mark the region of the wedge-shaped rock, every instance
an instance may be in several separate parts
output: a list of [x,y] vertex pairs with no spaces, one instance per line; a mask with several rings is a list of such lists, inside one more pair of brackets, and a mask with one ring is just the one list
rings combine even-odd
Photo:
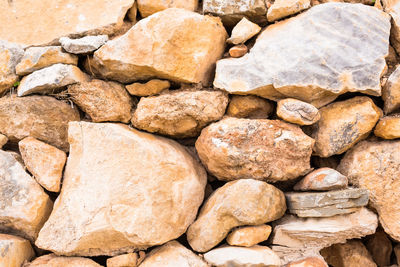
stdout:
[[310,125],[316,123],[320,118],[320,114],[317,108],[310,104],[299,100],[290,98],[286,98],[278,101],[277,108],[277,115],[284,120],[293,123],[300,125]]
[[99,255],[116,255],[165,243],[182,235],[193,221],[202,202],[207,178],[203,168],[183,147],[176,142],[132,129],[122,124],[104,123],[70,122],[68,133],[71,148],[64,175],[63,186],[60,195],[49,219],[41,230],[36,243],[38,247],[64,255],[94,256]]
[[25,262],[30,260],[35,254],[29,241],[25,239],[15,236],[4,234],[0,234],[0,266],[5,267],[21,267]]
[[239,246],[250,247],[259,243],[267,240],[271,232],[272,228],[268,225],[262,224],[263,225],[249,226],[245,226],[234,229],[232,231],[226,238],[228,244],[234,246]]
[[394,114],[396,115],[387,116],[380,119],[375,128],[374,133],[375,135],[384,139],[396,139],[400,138],[400,114]]
[[384,112],[387,113],[391,113],[400,109],[400,66],[398,66],[395,70],[389,77],[382,90],[382,98],[384,102]]
[[301,11],[310,7],[310,0],[275,0],[275,1],[268,10],[267,14],[267,18],[269,22],[272,22],[286,17],[300,12]]
[[87,36],[80,38],[76,39],[72,39],[67,37],[64,37],[60,38],[60,42],[62,47],[68,52],[74,54],[85,54],[90,53],[96,50],[103,45],[108,41],[108,36],[106,35],[98,35],[96,36]]
[[136,267],[138,263],[138,254],[136,253],[126,253],[128,254],[124,254],[112,257],[107,259],[106,264],[107,267]]
[[178,82],[197,83],[208,83],[214,64],[223,55],[227,33],[219,19],[203,15],[182,9],[170,8],[141,20],[122,36],[108,42],[94,53],[93,61],[90,67],[104,77],[125,83],[140,80],[144,80],[156,77],[173,80]]
[[315,170],[308,174],[294,186],[294,190],[299,191],[324,191],[340,189],[346,188],[348,184],[348,180],[346,176],[343,175],[337,171],[333,169],[325,167]]
[[[21,46],[1,40],[2,39],[0,36],[0,94],[13,87],[14,83],[18,81],[18,77],[15,70],[16,66],[23,56],[24,52],[23,48]],[[9,28],[7,27],[1,27],[4,28]],[[0,5],[3,4],[3,1]],[[1,13],[1,7],[0,10]]]
[[94,261],[90,259],[81,257],[68,257],[58,256],[54,254],[49,254],[37,258],[33,261],[32,262],[25,265],[23,266],[26,267],[55,267],[59,266],[66,267],[100,267],[103,265],[98,264]]
[[391,39],[391,43],[397,52],[398,53],[400,53],[400,1],[398,0],[383,0],[382,2],[384,5],[384,11],[391,15],[392,19]]
[[260,32],[261,28],[261,27],[254,23],[253,23],[244,17],[238,24],[236,24],[232,31],[231,37],[226,41],[233,44],[238,44],[245,43],[246,41],[254,36]]
[[244,94],[253,94],[274,100],[290,97],[296,98],[313,104],[318,107],[334,100],[337,96],[346,92],[361,92],[372,95],[379,96],[381,92],[380,78],[386,68],[385,58],[388,54],[390,26],[390,16],[374,7],[342,3],[330,3],[315,6],[308,11],[291,19],[267,27],[260,35],[251,51],[241,58],[233,59],[223,59],[217,62],[216,74],[213,86],[226,90],[231,93]]
[[138,8],[140,13],[142,17],[146,17],[151,15],[157,12],[170,8],[179,8],[186,9],[192,11],[196,11],[198,4],[198,0],[137,0]]
[[305,174],[310,170],[310,159],[314,140],[303,133],[299,127],[278,120],[248,119],[239,119],[230,117],[212,124],[204,129],[196,142],[196,149],[202,162],[210,172],[220,180],[228,181],[245,178],[251,178],[273,182],[293,179]]

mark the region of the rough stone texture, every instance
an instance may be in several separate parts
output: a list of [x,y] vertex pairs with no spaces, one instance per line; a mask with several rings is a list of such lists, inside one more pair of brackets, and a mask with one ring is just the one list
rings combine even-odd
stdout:
[[0,232],[4,232],[18,235],[33,241],[35,240],[40,229],[43,225],[51,211],[52,203],[48,196],[40,186],[31,176],[26,173],[22,164],[17,161],[11,153],[0,150],[0,199],[2,200],[0,203]]
[[340,189],[346,188],[348,184],[348,180],[346,176],[343,175],[337,171],[333,169],[325,167],[315,170],[308,174],[294,186],[294,190],[299,191],[308,191],[312,190],[317,191],[324,191]]
[[130,121],[132,115],[131,111],[133,103],[130,96],[126,91],[123,85],[115,82],[108,82],[94,79],[90,81],[72,85],[68,87],[68,92],[72,97],[73,102],[77,104],[83,111],[89,115],[93,122],[116,121],[127,123]]
[[63,169],[67,158],[66,153],[52,146],[38,140],[32,137],[26,137],[18,143],[20,152],[23,160],[26,167],[36,180],[40,184],[49,191],[56,192],[60,192],[60,187]]
[[226,113],[230,116],[241,118],[260,119],[266,119],[272,112],[274,107],[273,107],[272,103],[265,99],[255,96],[241,96],[236,95],[232,96],[227,109]]
[[64,37],[60,38],[60,42],[62,47],[68,52],[74,54],[85,54],[90,53],[96,50],[106,43],[108,40],[108,36],[106,35],[98,35],[96,36],[87,36],[80,38],[76,39],[72,39],[68,37]]
[[291,262],[284,267],[328,267],[327,263],[322,259],[317,257],[307,257],[307,258],[300,260],[292,262]]
[[384,111],[386,114],[395,111],[399,110],[400,106],[400,66],[395,69],[395,70],[389,77],[384,86],[382,92],[382,98],[384,102]]
[[302,101],[295,99],[289,98],[278,101],[277,106],[277,115],[284,120],[293,123],[300,125],[310,125],[316,123],[320,118],[320,114],[317,108],[312,105]]
[[15,143],[24,138],[30,136],[38,139],[63,150],[68,152],[69,146],[67,139],[67,132],[68,122],[73,121],[77,121],[80,119],[78,111],[66,103],[47,96],[29,96],[24,98],[16,97],[4,97],[0,98],[0,132],[6,136],[11,142]]
[[221,119],[225,112],[228,102],[228,97],[225,92],[212,90],[192,90],[182,90],[170,91],[158,96],[148,97],[142,97],[139,102],[135,111],[132,117],[132,123],[136,128],[151,132],[167,135],[174,137],[191,137],[198,136],[201,130],[210,123]]
[[69,126],[68,137],[71,148],[64,175],[63,186],[51,215],[40,232],[36,245],[41,248],[65,255],[93,256],[100,255],[116,255],[164,243],[182,235],[195,218],[199,207],[203,200],[207,177],[205,171],[198,162],[193,159],[183,147],[171,140],[138,131],[121,124],[105,123],[71,122]]
[[196,142],[196,149],[202,162],[212,175],[216,176],[220,180],[227,181],[245,178],[251,178],[273,182],[293,179],[305,174],[310,170],[310,158],[314,141],[313,139],[303,133],[299,127],[277,120],[261,120],[240,119],[229,117],[212,124],[203,130]]
[[233,246],[237,246],[250,247],[259,243],[267,240],[272,230],[271,226],[263,224],[262,225],[252,226],[245,226],[233,229],[231,233],[227,236],[226,240],[229,245]]
[[48,67],[54,64],[61,63],[66,64],[77,65],[78,61],[78,57],[64,52],[60,46],[48,46],[46,47],[31,47],[25,50],[24,54],[20,62],[16,66],[16,73],[19,75],[26,75],[43,68]]
[[131,95],[140,96],[150,96],[158,94],[162,92],[162,91],[170,88],[170,82],[166,80],[162,80],[154,79],[144,83],[135,83],[128,85],[126,85],[126,88]]
[[147,17],[157,12],[170,8],[180,8],[185,9],[191,11],[196,11],[198,4],[198,0],[137,0],[138,8],[141,16],[143,17]]
[[196,220],[189,228],[187,232],[187,238],[190,245],[195,251],[206,252],[223,240],[231,229],[238,226],[249,225],[257,225],[272,221],[282,217],[286,209],[284,194],[275,187],[264,182],[251,179],[241,179],[241,180],[229,182],[215,191],[207,200],[203,206]]
[[385,12],[386,12],[391,15],[392,19],[391,37],[390,40],[392,45],[399,54],[400,50],[400,1],[396,0],[383,0],[384,8]]
[[273,22],[280,19],[296,14],[305,9],[310,8],[311,4],[310,5],[310,0],[275,0],[275,1],[268,10],[267,14],[267,18],[269,22]]
[[[2,39],[0,36],[0,95],[6,91],[11,88],[18,79],[15,68],[18,63],[23,56],[24,52],[21,46],[1,40]],[[6,3],[4,0],[0,5],[0,13],[1,11],[1,4]],[[7,27],[1,27],[4,28],[9,28]]]
[[2,148],[8,141],[8,139],[5,135],[1,134],[0,135],[0,148]]
[[260,32],[261,28],[261,27],[254,23],[250,21],[245,17],[240,20],[240,22],[236,24],[232,31],[231,37],[227,39],[227,43],[238,44],[244,43],[248,40]]
[[26,46],[54,43],[62,36],[75,36],[105,34],[110,34],[116,31],[122,27],[124,18],[127,11],[133,4],[135,0],[97,0],[91,1],[69,0],[63,1],[43,0],[35,1],[34,5],[28,0],[0,1],[0,16],[3,21],[7,21],[7,27],[0,28],[0,39],[6,40]]
[[391,256],[393,247],[391,242],[387,236],[383,231],[378,231],[373,235],[368,237],[367,239],[366,246],[372,257],[375,263],[379,266],[389,266],[391,261]]
[[170,8],[141,20],[122,36],[108,42],[94,53],[91,68],[106,78],[117,80],[124,83],[140,80],[144,80],[156,77],[172,80],[178,82],[207,84],[215,63],[223,54],[227,34],[222,24],[218,19],[182,9]]
[[10,235],[4,234],[0,234],[0,267],[21,267],[25,261],[29,261],[35,254],[33,250],[29,241],[25,239],[18,237]]
[[226,90],[231,93],[244,94],[253,94],[276,100],[291,97],[313,104],[319,107],[334,100],[337,96],[346,92],[361,92],[377,96],[381,94],[380,78],[386,68],[385,58],[388,54],[390,19],[388,15],[374,7],[342,3],[330,3],[315,6],[306,12],[288,20],[267,27],[258,37],[256,43],[248,54],[240,58],[234,59],[223,59],[217,62],[214,86]]
[[191,251],[180,244],[176,241],[170,241],[162,246],[152,250],[146,257],[139,267],[157,267],[161,266],[170,267],[208,267],[207,263],[205,262],[198,256]]
[[375,128],[374,133],[375,135],[384,139],[395,139],[400,138],[400,114],[394,114],[396,115],[388,116],[381,118]]
[[229,51],[229,55],[234,58],[242,57],[244,55],[248,52],[248,49],[246,45],[242,44],[241,45],[237,45],[230,48]]
[[49,254],[37,258],[33,261],[32,262],[25,265],[23,266],[26,267],[80,267],[102,267],[94,261],[90,259],[81,257],[68,257],[58,256],[54,254]]
[[400,264],[400,244],[397,244],[394,248],[393,250],[396,257],[397,263],[399,266]]
[[329,157],[336,154],[341,154],[353,146],[359,141],[367,137],[382,115],[382,111],[378,108],[370,98],[366,97],[355,97],[347,100],[333,103],[320,109],[321,118],[314,126],[312,136],[315,140],[314,150],[319,157]]
[[48,93],[64,87],[68,85],[81,82],[88,81],[88,76],[80,70],[77,66],[64,64],[54,64],[54,65],[38,70],[24,77],[18,87],[18,96],[24,96],[35,93]]
[[129,254],[125,254],[112,257],[107,259],[106,264],[107,267],[137,267],[138,257],[137,253],[127,253]]
[[351,150],[347,152],[337,169],[342,173],[348,177],[350,183],[360,188],[368,189],[370,196],[370,205],[375,208],[378,213],[380,223],[385,231],[395,240],[400,241],[400,224],[398,223],[400,219],[400,207],[398,204],[400,200],[399,187],[400,189],[400,180],[398,179],[400,172],[398,161],[400,161],[400,141],[363,141],[358,144]]

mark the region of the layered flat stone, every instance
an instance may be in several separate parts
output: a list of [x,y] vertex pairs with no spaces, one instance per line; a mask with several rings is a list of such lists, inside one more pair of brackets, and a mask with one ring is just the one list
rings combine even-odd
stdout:
[[72,39],[67,37],[63,37],[59,40],[63,49],[70,53],[75,54],[85,54],[90,53],[96,50],[106,43],[108,40],[108,36],[106,35],[99,35],[95,36],[87,36],[80,38],[76,39]]
[[[23,56],[24,52],[23,48],[19,45],[5,41],[0,39],[0,94],[1,94],[12,87],[18,81],[18,77],[16,73],[16,66]],[[2,28],[8,28],[7,26]],[[0,5],[4,3],[3,1]]]

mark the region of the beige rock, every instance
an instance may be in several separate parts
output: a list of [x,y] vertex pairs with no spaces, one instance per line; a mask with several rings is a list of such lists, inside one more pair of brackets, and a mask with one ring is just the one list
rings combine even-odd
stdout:
[[138,257],[137,253],[127,253],[129,254],[125,254],[112,257],[107,259],[106,264],[107,267],[137,267]]
[[202,162],[212,175],[216,176],[220,180],[227,181],[245,178],[250,178],[272,182],[290,180],[305,174],[310,170],[310,158],[314,141],[313,139],[303,133],[300,127],[277,120],[262,120],[240,119],[229,117],[212,124],[204,129],[196,142],[196,149]]
[[395,139],[400,138],[400,114],[394,114],[396,115],[388,116],[381,118],[375,128],[374,133],[375,135],[384,139]]
[[215,246],[223,240],[232,228],[245,225],[257,225],[272,221],[282,217],[286,209],[284,194],[275,187],[264,182],[251,179],[242,179],[235,181],[229,182],[215,191],[207,200],[203,206],[196,220],[189,228],[187,232],[187,238],[190,245],[195,251],[204,252],[209,250]]
[[122,36],[108,42],[94,53],[91,68],[104,77],[126,83],[139,80],[145,80],[156,77],[178,82],[207,84],[215,63],[223,54],[227,34],[221,22],[216,18],[201,15],[184,9],[170,8],[155,14],[150,17],[141,20]]
[[185,9],[191,11],[196,11],[198,4],[198,0],[137,0],[138,8],[141,16],[143,17],[147,17],[157,12],[170,8],[180,8]]
[[312,190],[319,191],[324,191],[340,189],[346,188],[348,184],[348,180],[346,176],[343,175],[337,171],[333,169],[325,167],[315,170],[308,174],[294,186],[294,190],[299,191],[308,191]]
[[77,65],[78,61],[78,57],[64,52],[60,46],[49,46],[45,47],[31,47],[26,49],[23,56],[21,60],[16,67],[16,73],[21,76],[29,74],[37,70],[59,63]]
[[275,1],[268,10],[267,14],[267,18],[269,22],[273,22],[280,19],[296,14],[303,10],[310,8],[311,4],[310,5],[310,0],[275,0]]
[[60,38],[60,42],[62,47],[68,52],[74,54],[85,54],[90,53],[96,50],[106,43],[108,40],[108,36],[106,35],[98,35],[96,36],[87,36],[80,38],[76,39],[72,39],[68,37],[64,37]]
[[102,266],[98,264],[94,261],[90,259],[81,257],[70,257],[58,256],[54,254],[49,254],[37,258],[33,261],[32,262],[25,265],[23,266],[26,267],[100,267]]
[[227,43],[238,44],[244,43],[248,40],[260,32],[261,28],[261,27],[254,23],[250,21],[245,17],[243,17],[238,24],[236,24],[232,31],[231,37],[227,39]]
[[131,95],[140,96],[150,96],[158,94],[162,92],[162,91],[170,88],[170,82],[166,80],[162,80],[154,79],[144,83],[135,83],[128,85],[126,85],[126,88]]
[[385,12],[391,15],[392,19],[391,37],[390,40],[392,45],[399,54],[400,50],[400,1],[396,0],[383,0],[384,8]]
[[16,97],[4,97],[0,98],[0,132],[6,136],[11,142],[15,143],[24,138],[30,136],[38,139],[63,150],[68,152],[69,146],[67,139],[67,133],[68,121],[80,121],[79,112],[68,104],[47,96],[29,96],[24,98]]
[[367,242],[365,244],[375,263],[379,266],[389,266],[391,261],[391,256],[393,248],[391,242],[387,236],[383,231],[377,231],[374,235],[370,236],[367,238]]
[[167,92],[158,96],[146,97],[141,98],[132,117],[132,123],[136,128],[151,132],[182,138],[183,137],[194,137],[199,135],[201,130],[210,123],[221,119],[225,112],[228,102],[228,97],[225,92],[212,90],[190,90],[179,90]]
[[382,98],[384,101],[384,112],[387,114],[400,109],[400,66],[395,69],[395,70],[389,77],[383,88],[382,93]]
[[32,137],[27,137],[19,142],[19,149],[23,160],[26,167],[36,180],[40,184],[49,191],[55,192],[59,192],[63,169],[67,158],[66,153],[52,146],[38,140]]
[[33,250],[29,241],[25,239],[15,236],[4,234],[0,234],[0,267],[21,267],[23,263],[30,260],[35,254]]
[[246,45],[242,44],[243,45],[238,45],[234,46],[229,49],[229,55],[234,58],[236,58],[241,57],[247,53],[248,49]]
[[[15,70],[16,66],[23,56],[24,52],[21,46],[1,40],[2,39],[0,36],[0,94],[2,94],[9,89],[18,81],[18,77]],[[0,5],[0,12],[2,11]],[[0,3],[1,6],[4,3]],[[4,28],[9,28],[7,27],[1,27]]]
[[272,112],[274,107],[268,100],[255,96],[243,96],[233,95],[229,103],[227,110],[227,115],[240,118],[262,119],[266,119]]
[[320,114],[317,108],[312,105],[302,101],[295,99],[290,98],[286,98],[278,101],[277,106],[277,115],[284,120],[293,123],[301,125],[310,125],[316,123],[320,118]]
[[86,35],[111,34],[122,27],[124,17],[127,11],[133,4],[135,0],[95,0],[91,1],[69,0],[60,2],[51,0],[37,0],[33,6],[31,1],[27,0],[20,0],[16,1],[0,1],[0,16],[3,21],[7,21],[7,27],[0,28],[0,39],[6,40],[20,44],[24,46],[41,45],[55,43],[61,36],[72,36],[76,37]]
[[312,136],[315,140],[314,150],[319,157],[328,157],[336,154],[340,154],[346,151],[353,146],[359,141],[366,138],[374,127],[382,115],[382,111],[378,108],[370,98],[366,97],[355,97],[347,100],[333,103],[320,109],[321,118],[315,126]]
[[171,140],[134,130],[123,124],[104,123],[70,122],[68,131],[71,148],[64,175],[63,186],[60,195],[49,219],[41,230],[36,245],[40,248],[64,255],[94,256],[99,255],[117,255],[165,243],[182,235],[193,221],[202,202],[207,179],[205,171],[198,162],[194,160],[182,146]]
[[328,267],[327,263],[322,259],[317,257],[307,257],[307,258],[300,260],[292,262],[291,262],[285,266],[287,267]]
[[237,246],[250,247],[259,243],[267,240],[271,232],[272,228],[268,225],[262,224],[263,225],[249,226],[245,226],[233,229],[231,233],[226,238],[228,244],[232,246]]
[[108,82],[94,79],[90,81],[72,85],[68,87],[68,92],[72,97],[73,102],[77,104],[82,110],[90,116],[93,122],[116,121],[127,123],[131,120],[131,111],[133,103],[130,96],[126,91],[123,85],[115,82]]
[[2,148],[8,141],[8,139],[5,135],[1,134],[0,135],[0,148]]

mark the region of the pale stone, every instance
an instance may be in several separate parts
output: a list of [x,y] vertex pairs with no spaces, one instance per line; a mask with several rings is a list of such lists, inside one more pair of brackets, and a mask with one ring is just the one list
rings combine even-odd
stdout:
[[16,73],[21,76],[29,74],[37,70],[59,63],[77,65],[78,61],[78,57],[64,52],[60,46],[48,46],[46,47],[31,47],[26,49],[22,58],[16,67]]
[[36,71],[24,77],[18,87],[18,96],[24,96],[35,93],[46,93],[53,92],[58,89],[62,88],[68,85],[81,82],[88,81],[89,77],[78,68],[77,66],[64,64],[59,63]]
[[34,5],[28,0],[0,1],[0,16],[3,21],[7,22],[7,27],[0,27],[0,39],[6,40],[20,44],[24,46],[42,45],[54,43],[62,36],[71,36],[75,37],[87,35],[109,34],[113,33],[122,27],[124,18],[127,11],[133,4],[135,0],[93,0],[89,1],[71,0],[62,1],[44,0],[35,1]]
[[233,229],[231,233],[226,238],[228,244],[232,246],[237,246],[250,247],[259,243],[267,240],[272,230],[271,226],[263,224],[262,225],[250,226],[245,226]]
[[132,116],[131,111],[133,103],[129,95],[122,84],[114,82],[108,82],[94,79],[87,82],[83,82],[69,86],[68,87],[68,94],[72,96],[72,101],[78,105],[83,111],[89,115],[93,122],[114,121],[118,121],[128,123]]
[[[21,59],[23,57],[24,51],[21,46],[5,41],[0,39],[0,95],[12,87],[18,81],[18,77],[15,69],[18,63]],[[1,11],[1,4],[6,2],[2,1],[4,2],[0,3],[0,13]],[[6,30],[10,32],[10,29]],[[1,27],[4,28],[9,28],[7,27]]]
[[340,189],[346,188],[348,184],[348,180],[346,176],[343,175],[337,171],[333,169],[325,167],[315,170],[308,174],[294,186],[294,190],[299,191],[307,191],[311,190],[320,191],[324,191]]
[[93,60],[89,61],[92,69],[103,77],[116,80],[125,83],[141,80],[145,80],[157,77],[178,82],[208,84],[215,62],[223,55],[227,33],[219,19],[203,15],[182,9],[169,8],[139,21],[125,34],[108,42],[94,53]]
[[398,111],[400,107],[400,66],[395,69],[395,70],[389,77],[383,88],[382,93],[382,98],[384,101],[384,111],[386,114],[394,111]]
[[231,58],[219,60],[216,67],[214,86],[235,94],[253,94],[275,100],[291,97],[307,102],[319,107],[332,101],[339,95],[348,92],[360,92],[377,96],[381,95],[380,79],[386,69],[385,58],[388,54],[390,26],[390,16],[374,7],[342,3],[329,3],[315,6],[306,12],[283,22],[268,26],[258,37],[255,44],[248,54],[240,58],[235,59]]
[[198,0],[137,0],[138,7],[140,14],[143,18],[151,15],[157,12],[170,8],[180,8],[185,9],[191,11],[196,11],[198,4]]
[[267,14],[267,18],[269,22],[273,22],[280,19],[299,13],[299,12],[304,10],[310,8],[311,4],[310,5],[310,0],[275,0],[274,2],[268,10]]
[[210,196],[202,207],[196,221],[190,226],[187,232],[187,238],[190,245],[195,251],[205,252],[214,247],[224,239],[232,228],[245,225],[258,225],[279,219],[285,213],[286,207],[284,194],[277,188],[264,182],[251,179],[243,179],[230,182],[219,188]]
[[278,101],[277,106],[277,115],[284,120],[293,123],[300,125],[310,125],[316,123],[320,118],[320,113],[316,107],[308,103],[295,99],[290,98],[286,98]]
[[37,258],[33,261],[30,263],[24,265],[24,267],[102,267],[101,265],[90,259],[81,257],[68,257],[58,256],[54,254],[49,254]]
[[238,44],[244,43],[248,40],[257,34],[261,31],[261,27],[254,23],[250,21],[245,17],[240,20],[240,22],[236,24],[232,31],[231,37],[227,39],[227,43]]
[[126,88],[131,95],[140,96],[150,96],[158,94],[162,92],[162,91],[170,88],[170,82],[166,80],[162,80],[154,79],[144,83],[135,83],[128,85],[126,85]]
[[138,257],[137,253],[129,253],[127,254],[126,254],[115,256],[111,258],[107,259],[106,264],[107,267],[137,267]]
[[106,123],[91,123],[82,121],[69,123],[68,137],[71,148],[64,174],[62,189],[52,213],[40,232],[36,245],[40,248],[64,255],[94,256],[99,255],[116,255],[162,244],[183,234],[196,217],[197,211],[202,202],[207,179],[204,169],[182,146],[171,140],[138,131],[122,124]]
[[400,115],[398,114],[394,114],[396,115],[388,116],[381,118],[375,128],[374,133],[375,135],[384,139],[395,139],[400,138]]
[[229,49],[229,55],[234,58],[236,58],[241,57],[247,53],[248,49],[246,45],[242,44],[243,45],[238,45],[234,46]]
[[87,36],[80,38],[76,39],[72,39],[68,37],[63,37],[59,39],[60,42],[62,47],[68,52],[74,54],[85,54],[90,53],[98,49],[108,41],[108,36],[106,35],[99,35],[95,36]]
[[393,249],[392,244],[387,235],[382,231],[377,231],[374,235],[367,237],[367,240],[365,244],[374,261],[375,262],[376,262],[378,266],[389,266],[391,261],[391,257],[392,251]]
[[183,90],[175,90],[164,93],[158,96],[146,97],[141,98],[132,117],[132,123],[134,127],[150,132],[182,138],[183,137],[194,137],[199,135],[201,130],[210,123],[218,120],[222,118],[225,112],[228,102],[228,97],[226,93],[218,90],[198,90],[187,89]]
[[0,150],[8,141],[8,139],[5,135],[1,134],[0,135]]
[[400,52],[400,1],[398,0],[383,0],[384,8],[385,12],[386,12],[391,15],[392,19],[391,37],[390,40],[392,45],[399,54]]
[[314,140],[303,133],[301,129],[297,126],[277,120],[249,119],[241,119],[229,117],[212,124],[204,129],[196,142],[196,149],[202,162],[212,175],[216,176],[219,180],[228,181],[237,179],[250,178],[272,182],[294,179],[309,172],[310,168],[310,159]]
[[268,100],[255,96],[243,96],[233,95],[229,103],[226,113],[230,116],[241,118],[260,119],[266,119],[272,112],[274,108],[272,104]]
[[35,254],[33,250],[29,241],[25,239],[18,237],[10,235],[4,234],[0,234],[0,267],[21,267],[25,262],[30,260]]
[[307,258],[300,260],[292,262],[291,262],[284,267],[328,267],[327,263],[322,259],[317,257],[307,257]]
[[59,192],[63,170],[67,157],[65,152],[32,137],[26,137],[18,143],[20,152],[23,160],[26,167],[36,180],[40,184],[49,191],[55,192]]

